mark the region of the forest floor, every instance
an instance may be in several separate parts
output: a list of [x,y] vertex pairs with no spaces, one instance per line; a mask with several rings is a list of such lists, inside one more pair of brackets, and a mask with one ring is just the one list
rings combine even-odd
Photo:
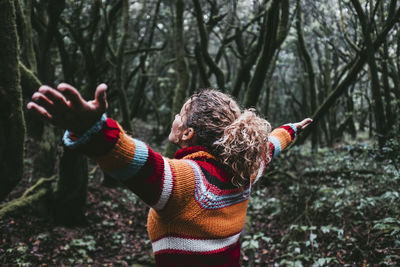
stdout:
[[[24,266],[84,266],[88,265],[99,266],[130,266],[134,263],[140,263],[146,265],[152,265],[152,258],[151,245],[148,240],[146,229],[146,218],[149,209],[124,188],[109,188],[101,186],[100,171],[90,179],[88,187],[87,206],[85,214],[85,222],[81,225],[73,228],[57,225],[50,218],[35,216],[34,212],[26,209],[18,211],[0,222],[1,235],[0,254],[0,266],[13,266],[17,265]],[[12,193],[19,196],[29,185],[23,182]]]
[[[335,266],[339,265],[360,266],[393,266],[399,264],[400,246],[400,181],[397,158],[393,158],[390,153],[398,154],[394,149],[390,150],[388,157],[377,159],[376,149],[368,146],[361,147],[344,146],[334,149],[323,149],[314,155],[300,147],[285,153],[269,170],[261,183],[255,187],[249,207],[245,230],[242,239],[242,266]],[[0,222],[0,266],[154,266],[154,260],[146,230],[146,220],[148,208],[130,192],[122,187],[108,188],[101,185],[101,173],[97,170],[90,175],[84,224],[71,228],[54,224],[50,217],[35,216],[34,209],[25,209],[11,214]],[[7,199],[12,199],[21,195],[32,183],[28,173]]]

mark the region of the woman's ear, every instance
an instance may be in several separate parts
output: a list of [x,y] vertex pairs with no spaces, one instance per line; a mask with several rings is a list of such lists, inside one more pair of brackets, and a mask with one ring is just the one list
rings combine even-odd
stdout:
[[195,131],[194,130],[193,128],[188,128],[184,130],[182,136],[182,141],[189,142],[191,141],[194,136]]

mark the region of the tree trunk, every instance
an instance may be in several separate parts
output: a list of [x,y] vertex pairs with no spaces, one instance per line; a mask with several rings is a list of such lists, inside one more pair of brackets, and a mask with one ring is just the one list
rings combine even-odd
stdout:
[[254,73],[249,85],[245,96],[244,105],[246,107],[255,107],[258,101],[265,79],[266,74],[276,51],[280,46],[287,35],[288,15],[287,6],[288,8],[288,1],[282,1],[274,0],[269,9],[264,20],[266,30],[263,39],[263,45],[261,53],[256,64]]
[[[300,0],[297,0],[296,28],[301,55],[300,55],[303,60],[304,64],[308,77],[308,86],[310,93],[310,104],[311,112],[315,112],[317,106],[316,85],[315,74],[310,52],[309,52],[304,39],[304,38],[301,7]],[[314,131],[311,138],[312,144],[312,150],[315,151],[317,150],[318,135],[318,131]]]
[[[186,95],[186,91],[189,85],[189,76],[187,66],[185,60],[184,43],[183,24],[184,2],[183,0],[177,0],[176,3],[175,39],[175,48],[176,60],[175,65],[177,77],[177,84],[174,91],[174,97],[173,101],[171,121],[172,121],[175,115],[179,113],[181,108],[184,103]],[[175,150],[175,145],[170,142],[169,141],[165,150],[165,156],[172,157]]]
[[390,59],[389,56],[387,41],[385,40],[383,48],[382,72],[382,78],[383,82],[384,94],[386,104],[385,109],[386,113],[387,131],[389,132],[393,127],[396,120],[396,117],[392,110],[392,98],[390,95],[389,75],[388,66],[387,62],[388,63]]
[[354,104],[352,96],[352,94],[354,90],[355,84],[353,84],[353,85],[349,91],[349,93],[350,94],[346,95],[347,107],[347,111],[349,114],[350,118],[348,124],[348,131],[351,135],[353,139],[355,139],[357,133],[354,121],[354,114],[355,116],[354,108]]
[[[326,137],[326,141],[328,145],[328,146],[333,147],[334,140],[336,129],[336,110],[332,109],[328,111],[327,119],[324,122],[324,128],[325,126],[327,132]],[[323,65],[324,67],[324,84],[326,89],[325,90],[325,95],[329,95],[332,91],[331,72],[331,64],[328,59],[330,51],[328,45],[329,44],[325,44],[325,61]]]
[[65,148],[62,156],[60,160],[59,178],[56,191],[54,194],[54,200],[52,204],[54,218],[57,223],[64,225],[70,226],[82,224],[84,221],[84,214],[86,203],[88,176],[88,166],[86,157],[76,151]]
[[14,2],[10,0],[0,0],[0,60],[3,64],[0,64],[0,155],[0,201],[4,199],[20,180],[23,174],[23,153],[25,134],[25,124],[22,109],[22,93],[20,85],[20,77],[18,61],[19,46],[16,25],[16,18]]
[[197,64],[199,71],[200,76],[199,85],[200,88],[207,88],[211,87],[211,84],[209,80],[208,80],[206,68],[202,55],[201,50],[201,45],[198,43],[196,43],[194,51]]
[[199,30],[200,40],[200,48],[205,62],[209,68],[211,72],[215,75],[217,82],[217,84],[220,90],[224,90],[225,88],[225,78],[224,74],[213,59],[211,57],[208,52],[208,37],[207,28],[205,25],[203,18],[203,14],[201,5],[199,0],[193,0],[194,7],[196,14],[196,18]]
[[35,73],[37,72],[37,66],[36,57],[33,45],[33,40],[31,20],[31,15],[30,17],[32,1],[25,1],[24,10],[21,5],[20,0],[17,0],[14,2],[16,11],[18,28],[18,34],[21,38],[20,37],[21,52],[21,56],[23,61],[30,70]]
[[51,45],[56,32],[59,19],[61,14],[65,7],[65,0],[49,0],[47,4],[47,14],[49,18],[48,23],[46,26],[46,30],[43,36],[41,36],[39,44],[40,49],[38,54],[39,58],[38,63],[38,75],[41,81],[45,83],[49,84],[53,81],[54,71],[53,66],[51,63],[51,56],[49,56]]
[[380,88],[379,80],[378,75],[378,70],[375,59],[375,49],[371,37],[372,32],[371,23],[366,16],[358,0],[351,0],[352,3],[358,15],[360,22],[365,42],[367,59],[368,64],[371,77],[371,89],[374,100],[373,110],[374,112],[377,129],[378,138],[379,146],[383,147],[385,141],[386,129],[385,115],[384,110]]
[[125,48],[128,32],[129,8],[129,0],[124,0],[122,10],[122,31],[121,36],[120,43],[115,56],[116,58],[115,67],[116,65],[116,85],[118,93],[119,98],[119,102],[123,120],[123,126],[127,132],[132,133],[132,125],[130,119],[129,111],[127,102],[128,102],[124,86],[124,80],[123,73],[122,69],[124,61],[124,54]]
[[57,168],[56,161],[58,151],[57,144],[60,140],[60,136],[56,134],[55,128],[50,125],[45,125],[43,129],[43,133],[39,140],[35,140],[29,145],[36,153],[32,156],[33,160],[33,164],[32,177],[36,178],[43,177],[49,177],[55,173]]
[[249,55],[243,60],[241,60],[240,66],[237,75],[236,75],[232,91],[232,95],[237,98],[239,95],[241,88],[244,82],[247,85],[250,79],[250,71],[253,66],[256,62],[261,49],[258,45],[253,45],[250,49]]
[[134,92],[131,102],[131,118],[132,118],[136,117],[139,113],[140,112],[144,97],[144,93],[146,85],[148,81],[148,78],[144,64],[144,59],[142,56],[140,60],[142,66],[140,67],[141,69],[140,75],[136,86]]

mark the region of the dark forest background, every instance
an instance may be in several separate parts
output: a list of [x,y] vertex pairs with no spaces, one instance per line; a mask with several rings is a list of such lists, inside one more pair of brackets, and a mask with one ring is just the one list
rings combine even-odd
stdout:
[[145,230],[147,208],[132,194],[118,185],[83,156],[63,148],[61,142],[63,131],[43,122],[26,109],[26,103],[42,83],[55,87],[60,81],[74,85],[87,100],[93,98],[95,87],[102,82],[108,83],[109,115],[119,121],[130,134],[145,141],[165,155],[172,156],[177,147],[166,142],[173,116],[179,111],[186,98],[200,88],[212,87],[233,95],[244,108],[253,107],[274,126],[311,117],[314,121],[270,167],[253,193],[242,243],[242,265],[247,266],[318,266],[351,264],[367,266],[395,265],[400,263],[400,141],[398,136],[400,122],[400,1],[394,0],[229,0],[170,0],[103,0],[83,1],[61,0],[0,0],[0,264],[4,266],[154,265],[151,249]]

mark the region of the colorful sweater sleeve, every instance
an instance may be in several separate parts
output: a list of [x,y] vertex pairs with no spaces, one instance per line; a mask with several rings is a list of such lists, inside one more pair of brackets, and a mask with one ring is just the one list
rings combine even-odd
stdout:
[[293,141],[295,137],[297,132],[297,127],[293,124],[289,123],[279,127],[273,130],[270,135],[268,139],[269,142],[270,152],[271,159],[276,158],[280,153],[282,151]]
[[67,131],[63,139],[65,146],[80,151],[99,164],[102,170],[106,172],[116,179],[120,181],[141,198],[145,202],[157,210],[161,210],[165,205],[169,198],[173,187],[174,180],[171,165],[172,160],[163,157],[158,153],[154,152],[150,147],[141,141],[133,138],[124,132],[121,126],[115,121],[108,118],[104,115],[100,121],[90,129],[82,136],[77,138]]

